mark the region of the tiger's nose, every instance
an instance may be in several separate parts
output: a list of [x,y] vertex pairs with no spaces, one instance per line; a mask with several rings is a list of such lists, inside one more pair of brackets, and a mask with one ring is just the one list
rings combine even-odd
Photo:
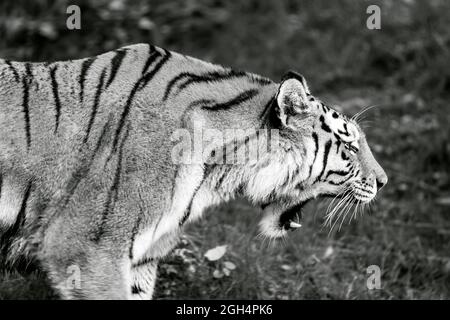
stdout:
[[380,171],[382,172],[377,173],[376,178],[377,186],[377,190],[380,190],[383,186],[387,184],[388,180],[388,178],[385,172],[384,171]]

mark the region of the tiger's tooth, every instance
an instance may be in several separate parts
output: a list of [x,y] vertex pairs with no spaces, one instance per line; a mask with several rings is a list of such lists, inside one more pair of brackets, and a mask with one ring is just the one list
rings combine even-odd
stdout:
[[296,229],[296,228],[300,228],[302,225],[293,221],[290,222],[290,227]]

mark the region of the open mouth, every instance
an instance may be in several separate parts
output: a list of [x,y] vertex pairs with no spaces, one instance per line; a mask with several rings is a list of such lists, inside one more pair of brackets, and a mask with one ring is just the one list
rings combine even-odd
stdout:
[[293,230],[297,229],[301,227],[302,209],[306,202],[303,202],[292,206],[288,206],[277,203],[271,203],[262,207],[264,215],[259,224],[261,230],[261,234],[270,238],[279,238],[285,236],[289,230]]
[[300,220],[301,222],[302,214],[302,209],[305,203],[301,203],[299,204],[294,206],[281,213],[279,220],[279,226],[284,229],[287,230],[292,230],[301,227]]
[[[262,206],[264,216],[259,223],[262,235],[272,238],[280,238],[285,236],[288,231],[296,230],[302,226],[301,222],[302,216],[302,209],[308,200],[294,205],[290,204],[273,202]],[[320,197],[334,197],[325,216],[325,223],[331,226],[335,225],[334,221],[341,219],[343,221],[349,216],[352,220],[363,209],[364,205],[368,203],[374,199],[376,193],[363,187],[350,185],[344,191],[339,194],[324,194]]]

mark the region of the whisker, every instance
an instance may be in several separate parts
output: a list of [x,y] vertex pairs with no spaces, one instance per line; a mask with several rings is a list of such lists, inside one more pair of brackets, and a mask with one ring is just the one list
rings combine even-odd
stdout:
[[338,203],[333,209],[331,212],[326,215],[325,225],[331,225],[332,220],[336,213],[339,209],[345,202],[348,196],[349,195],[345,195]]
[[360,210],[362,206],[362,203],[359,199],[356,204],[356,206],[350,218],[349,223],[350,224],[352,220],[357,218],[358,210]]
[[339,226],[339,229],[338,230],[340,231],[342,226],[345,221],[346,218],[348,214],[354,206],[354,205],[353,201],[350,201],[345,210]]
[[365,113],[370,110],[376,107],[378,107],[382,105],[380,104],[374,104],[376,105],[371,105],[364,108],[353,116],[351,119],[351,120],[355,120],[353,121],[358,122],[359,117],[360,117]]
[[[340,207],[336,206],[334,211],[338,211],[343,204],[344,206],[344,210],[353,196],[353,192],[351,192],[347,195],[346,195],[344,199],[338,204],[339,206]],[[334,228],[334,227],[339,220],[339,219],[342,214],[343,210],[341,210],[338,215],[331,227],[330,230],[329,234],[331,234],[331,233]]]
[[326,213],[326,214],[328,213],[330,208],[334,202],[335,201],[339,198],[338,197],[346,193],[350,188],[350,186],[349,186],[345,188],[336,195],[331,201],[327,208]]
[[[336,195],[331,202],[327,209],[327,211],[328,211],[330,207],[333,203],[335,200],[339,199],[341,201],[344,196],[351,190],[351,186],[349,186],[345,188]],[[337,197],[341,196],[341,198],[340,199]]]

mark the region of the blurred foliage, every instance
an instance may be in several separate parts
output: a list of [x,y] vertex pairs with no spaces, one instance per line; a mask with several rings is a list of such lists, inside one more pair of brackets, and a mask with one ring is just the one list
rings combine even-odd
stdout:
[[[437,94],[450,91],[450,68],[448,68],[450,40],[450,2],[444,0],[362,1],[287,0],[277,1],[246,0],[242,1],[214,0],[84,0],[80,1],[54,0],[7,0],[0,3],[0,56],[12,59],[33,60],[72,59],[96,54],[128,44],[140,42],[150,42],[166,48],[222,64],[252,71],[278,80],[287,69],[295,69],[303,73],[318,88],[362,84],[380,87],[399,86],[422,90],[424,93]],[[366,26],[366,9],[369,4],[379,4],[382,15],[382,30],[368,30]],[[66,26],[66,8],[71,4],[79,4],[82,14],[82,30],[68,30]]]
[[[313,92],[340,105],[351,115],[365,106],[379,105],[366,113],[362,124],[374,152],[391,179],[365,217],[328,236],[328,230],[320,228],[321,216],[329,203],[310,204],[305,213],[303,227],[280,244],[268,243],[257,238],[258,210],[241,201],[215,209],[203,220],[189,227],[188,233],[173,254],[160,264],[156,298],[267,298],[422,299],[450,299],[450,118],[449,105],[450,81],[450,0],[361,1],[289,0],[273,1],[251,0],[234,1],[224,0],[87,0],[81,1],[17,0],[0,2],[0,57],[18,60],[61,60],[85,57],[133,43],[146,42],[213,62],[258,73],[278,80],[287,69],[295,69],[305,75]],[[55,296],[41,286],[42,278],[37,274],[27,277],[4,271],[0,275],[0,298],[47,298]],[[82,8],[82,30],[72,32],[66,28],[66,6],[76,3]],[[366,290],[366,267],[372,264],[380,265],[382,272],[382,290]],[[381,30],[367,30],[366,25],[366,7],[375,3],[381,7]],[[227,245],[225,254],[214,262],[204,254],[222,245]]]

